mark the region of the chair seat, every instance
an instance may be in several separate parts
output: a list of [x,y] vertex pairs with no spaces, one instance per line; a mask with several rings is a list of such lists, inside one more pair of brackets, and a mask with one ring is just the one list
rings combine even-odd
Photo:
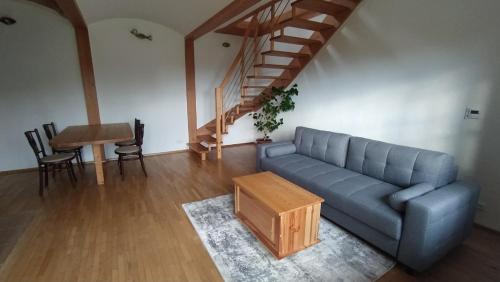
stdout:
[[138,153],[140,151],[140,147],[138,146],[124,146],[116,149],[115,152],[117,154],[129,154]]
[[75,157],[75,155],[70,153],[61,153],[59,154],[55,154],[48,156],[42,158],[41,161],[43,163],[50,164],[62,162],[70,160]]
[[129,140],[115,143],[116,146],[130,146],[135,145],[136,141],[135,139],[131,139],[133,140]]
[[80,146],[71,146],[69,147],[61,147],[53,148],[53,151],[56,152],[63,152],[61,153],[68,152],[72,152],[78,150],[80,150],[84,147]]

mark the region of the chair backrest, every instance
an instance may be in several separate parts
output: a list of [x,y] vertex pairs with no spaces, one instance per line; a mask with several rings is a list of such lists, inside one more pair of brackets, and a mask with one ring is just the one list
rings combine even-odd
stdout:
[[138,146],[142,146],[143,142],[144,132],[144,124],[139,124],[135,133],[135,141],[136,141],[135,145]]
[[134,123],[134,133],[136,132],[138,128],[141,124],[141,123],[140,119],[135,118]]
[[33,129],[35,130],[26,131],[25,134],[30,146],[35,154],[37,161],[40,162],[42,158],[46,156],[46,153],[39,133],[37,129]]
[[58,134],[56,130],[56,128],[54,122],[52,122],[48,124],[43,124],[43,128],[48,139],[48,140],[52,140]]

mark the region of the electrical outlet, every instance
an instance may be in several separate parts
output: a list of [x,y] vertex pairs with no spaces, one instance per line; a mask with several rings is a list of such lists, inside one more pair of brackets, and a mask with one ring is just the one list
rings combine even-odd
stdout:
[[464,119],[479,119],[480,113],[480,111],[476,109],[473,109],[469,107],[467,107],[465,113]]

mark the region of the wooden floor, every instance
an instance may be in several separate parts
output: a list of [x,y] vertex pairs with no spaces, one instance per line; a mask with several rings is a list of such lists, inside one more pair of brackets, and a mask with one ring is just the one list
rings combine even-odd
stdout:
[[[55,184],[52,178],[49,193],[43,200],[37,196],[37,175],[33,173],[0,176],[0,230],[18,230],[9,234],[19,240],[8,239],[13,248],[0,268],[0,281],[176,281],[221,281],[220,275],[182,209],[182,204],[233,192],[231,177],[255,172],[255,147],[249,145],[224,149],[223,161],[200,161],[198,156],[182,153],[146,158],[149,177],[144,177],[138,164],[131,162],[125,163],[127,173],[125,181],[120,180],[115,162],[105,164],[106,185],[102,187],[95,185],[94,168],[90,165],[78,175],[78,187],[74,190],[63,173],[57,176]],[[500,281],[500,235],[476,227],[468,240],[429,272],[415,277],[407,274],[402,266],[398,266],[383,277],[381,281]]]

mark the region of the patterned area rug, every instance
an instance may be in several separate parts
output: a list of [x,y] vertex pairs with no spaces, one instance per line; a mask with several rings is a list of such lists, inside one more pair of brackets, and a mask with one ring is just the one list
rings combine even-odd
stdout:
[[322,218],[320,224],[320,238],[321,242],[307,249],[278,261],[235,216],[233,212],[234,208],[233,195],[225,195],[201,201],[184,204],[183,207],[195,229],[200,237],[225,281],[375,281],[396,265],[393,260],[327,220]]

